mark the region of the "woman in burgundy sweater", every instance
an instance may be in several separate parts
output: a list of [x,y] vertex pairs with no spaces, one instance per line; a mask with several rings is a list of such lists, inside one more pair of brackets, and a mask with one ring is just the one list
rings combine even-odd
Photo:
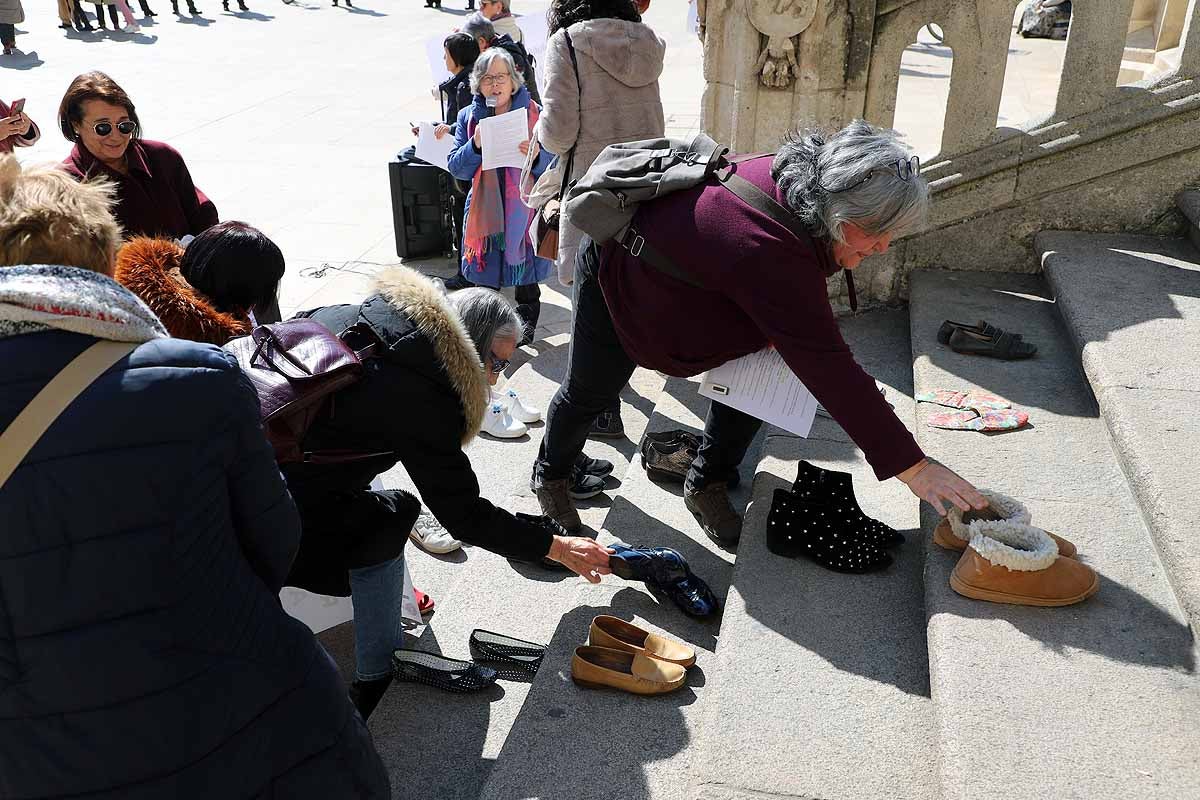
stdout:
[[140,139],[140,125],[134,105],[122,88],[103,72],[88,72],[73,80],[60,104],[59,119],[61,132],[75,146],[63,165],[67,171],[81,181],[103,174],[117,185],[113,213],[127,236],[139,235],[158,238],[178,239],[188,235],[197,235],[218,222],[216,206],[195,186],[182,156],[168,144]]
[[[826,278],[842,268],[854,270],[866,256],[885,251],[893,238],[913,229],[927,212],[928,189],[893,132],[856,121],[825,141],[816,134],[792,135],[775,155],[739,162],[734,171],[794,212],[813,235],[803,239],[713,181],[641,206],[633,222],[649,246],[689,272],[701,289],[658,271],[612,241],[603,248],[586,239],[577,259],[574,332],[568,374],[549,408],[544,439],[534,469],[534,487],[543,512],[574,532],[581,524],[566,489],[572,465],[581,451],[592,419],[611,404],[637,365],[686,378],[771,345],[862,450],[880,480],[896,476],[944,515],[946,502],[965,509],[986,507],[986,501],[970,484],[940,464],[928,460],[855,359],[843,339],[827,297]],[[685,484],[684,501],[710,537],[728,545],[740,537],[741,520],[728,501],[726,479],[738,467],[762,421],[722,404],[711,403],[702,443]]]

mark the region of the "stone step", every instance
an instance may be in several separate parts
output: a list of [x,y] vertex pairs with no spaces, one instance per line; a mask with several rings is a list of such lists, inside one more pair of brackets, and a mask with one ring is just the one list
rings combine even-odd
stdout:
[[[615,797],[642,800],[679,800],[684,780],[695,765],[697,736],[704,705],[712,700],[711,679],[718,620],[699,621],[686,616],[667,599],[656,599],[643,585],[608,576],[600,584],[577,583],[574,598],[551,640],[546,658],[482,794],[483,800],[512,800],[516,798],[570,798],[574,800],[610,800]],[[580,689],[570,679],[570,663],[575,646],[586,643],[591,619],[598,614],[612,614],[694,645],[698,659],[685,688],[666,696],[638,698],[616,691]],[[695,571],[721,599],[726,594],[733,556],[710,542],[682,503],[682,486],[652,482],[637,460],[631,465],[599,536],[602,543],[619,540],[632,545],[669,546],[681,552]],[[654,431],[684,427],[699,433],[707,407],[693,380],[669,379],[648,427]],[[732,495],[735,506],[744,506],[749,497],[748,480]],[[757,441],[746,461],[753,463]]]
[[1200,189],[1185,189],[1176,196],[1176,204],[1188,220],[1187,236],[1195,247],[1200,248]]
[[1184,240],[1142,236],[1050,232],[1039,234],[1034,242],[1062,316],[1082,357],[1083,367],[1119,457],[1180,600],[1187,611],[1194,631],[1200,629],[1200,543],[1194,534],[1195,522],[1200,516],[1200,463],[1194,457],[1200,445],[1200,423],[1193,411],[1200,407],[1200,253]]
[[[987,603],[958,596],[947,584],[958,555],[929,544],[925,570],[927,630],[942,796],[946,800],[1013,800],[1040,797],[1169,799],[1199,796],[1200,700],[1195,643],[1110,444],[1094,400],[1079,371],[1077,356],[1040,277],[998,273],[917,272],[911,274],[911,317],[915,390],[977,388],[1002,395],[1030,413],[1031,425],[1024,430],[992,435],[928,428],[925,423],[933,407],[923,403],[917,412],[918,438],[927,454],[944,462],[977,485],[1001,491],[1027,502],[1035,523],[1075,541],[1085,561],[1102,574],[1099,594],[1079,605],[1048,609]],[[936,342],[937,328],[945,318],[969,321],[984,318],[1039,345],[1036,359],[1010,362],[956,354]],[[924,531],[931,531],[937,514],[923,506]]]
[[[502,681],[482,693],[458,696],[418,684],[394,684],[370,719],[369,728],[392,777],[395,796],[409,796],[405,787],[420,787],[419,796],[450,800],[475,800],[525,700],[529,683]],[[561,617],[569,608],[579,579],[564,572],[517,564],[473,546],[442,557],[429,555],[413,545],[405,550],[415,585],[435,597],[438,605],[428,624],[411,632],[406,645],[460,659],[469,659],[468,638],[472,629],[482,628],[533,641],[549,641]],[[512,511],[540,513],[528,485],[529,473],[544,431],[544,423],[534,423],[526,436],[508,441],[481,435],[466,448],[484,497]],[[662,376],[639,369],[622,395],[622,414],[629,439],[588,441],[587,453],[614,462],[614,473],[607,481],[611,488],[619,487],[662,387]],[[528,403],[545,411],[566,369],[569,335],[553,334],[518,352],[508,383]],[[320,636],[348,679],[353,674],[353,624],[348,622]],[[609,510],[607,495],[579,503],[584,525],[598,530]],[[381,477],[388,488],[415,488],[402,465]]]
[[[720,632],[708,709],[711,717],[703,728],[688,798],[695,800],[754,800],[760,798],[789,798],[926,800],[937,795],[937,759],[929,688],[922,578],[924,547],[919,529],[917,500],[900,481],[878,482],[859,451],[835,422],[819,417],[808,440],[776,430],[768,439],[755,481]],[[884,572],[858,576],[831,572],[805,560],[791,560],[769,553],[765,543],[766,522],[775,489],[790,489],[800,459],[853,475],[857,496],[865,512],[903,532],[909,541],[894,551],[897,561]],[[869,313],[844,321],[842,331],[863,367],[888,387],[887,397],[903,420],[912,420],[912,374],[907,313],[893,310]]]

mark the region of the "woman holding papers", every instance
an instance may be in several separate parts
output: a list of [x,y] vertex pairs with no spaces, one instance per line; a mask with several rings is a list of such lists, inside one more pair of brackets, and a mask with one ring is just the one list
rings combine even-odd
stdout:
[[[965,511],[988,505],[977,490],[944,466],[928,460],[847,347],[828,299],[826,278],[888,248],[892,239],[919,227],[928,207],[928,186],[894,132],[857,121],[830,137],[814,133],[789,135],[777,153],[734,163],[732,172],[771,198],[781,214],[792,212],[809,234],[802,236],[713,179],[642,204],[632,221],[639,238],[630,251],[613,241],[601,248],[585,237],[576,264],[574,325],[568,374],[548,409],[544,439],[534,469],[534,488],[543,512],[573,532],[581,527],[566,485],[593,418],[610,405],[638,365],[674,376],[691,377],[770,346],[862,450],[880,480],[898,477],[943,515],[950,503]],[[726,545],[737,542],[742,522],[728,499],[726,477],[740,464],[762,421],[718,402],[711,403],[703,439],[685,482],[684,501],[708,536]],[[685,281],[652,264],[670,262],[690,279]]]
[[[532,339],[540,311],[540,284],[549,274],[554,262],[536,256],[527,234],[534,212],[520,198],[521,165],[530,147],[530,134],[538,120],[540,109],[531,99],[511,56],[501,48],[490,48],[479,56],[470,75],[473,103],[459,113],[455,128],[455,147],[449,158],[449,171],[458,179],[472,182],[466,203],[461,269],[462,276],[473,284],[498,289],[505,286],[516,286],[517,311],[525,327],[524,342]],[[537,176],[544,172],[553,156],[544,150],[537,154],[531,174]],[[521,129],[513,134],[514,121]]]

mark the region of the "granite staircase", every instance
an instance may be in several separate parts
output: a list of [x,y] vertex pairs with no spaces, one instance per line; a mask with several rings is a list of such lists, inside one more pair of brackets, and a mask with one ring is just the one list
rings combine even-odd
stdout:
[[[880,482],[836,423],[819,417],[808,440],[769,428],[743,465],[744,536],[735,555],[710,543],[682,505],[681,487],[652,483],[634,456],[643,431],[702,427],[704,407],[693,382],[639,371],[623,399],[627,440],[588,443],[588,452],[618,464],[606,502],[583,506],[584,521],[602,540],[674,546],[725,601],[719,620],[694,621],[637,585],[610,576],[595,585],[474,550],[441,561],[409,548],[416,583],[438,599],[438,609],[415,646],[466,658],[468,631],[477,626],[549,643],[544,667],[531,683],[502,682],[484,695],[452,696],[422,686],[396,685],[370,722],[399,798],[761,800],[769,798],[991,800],[1200,797],[1200,688],[1194,632],[1200,617],[1200,545],[1189,524],[1200,515],[1197,404],[1200,382],[1200,195],[1183,193],[1178,205],[1192,219],[1187,238],[1044,232],[1036,240],[1045,276],[931,271],[912,274],[909,309],[874,311],[843,321],[845,338],[927,452],[979,485],[1018,497],[1031,508],[1034,523],[1073,540],[1102,579],[1099,594],[1078,606],[1050,609],[990,604],[959,597],[947,583],[957,557],[928,541],[937,516],[896,481]],[[762,535],[774,490],[790,486],[799,459],[852,473],[863,510],[906,534],[894,564],[883,573],[849,577],[769,554]],[[684,690],[655,699],[579,689],[569,679],[570,654],[597,613],[614,614],[694,644],[699,659]],[[931,408],[913,404],[914,391],[979,388],[1004,396],[1031,415],[1029,427],[1001,434],[943,431],[924,424]],[[535,511],[527,474],[542,431],[534,427],[527,442],[478,441],[469,452],[490,496],[513,510]],[[1040,349],[1032,361],[1006,362],[959,355],[936,342],[935,329],[945,319],[984,320],[1022,333]],[[522,396],[545,407],[565,367],[567,336],[562,332],[542,338],[509,380]],[[352,626],[346,624],[322,637],[345,666],[351,662]]]

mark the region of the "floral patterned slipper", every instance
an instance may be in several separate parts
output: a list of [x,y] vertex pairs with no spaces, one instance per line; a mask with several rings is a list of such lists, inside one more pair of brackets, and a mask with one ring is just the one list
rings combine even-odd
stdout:
[[927,402],[952,408],[963,409],[973,409],[979,411],[999,410],[1011,408],[1011,403],[1005,399],[995,395],[977,391],[966,392],[940,389],[918,393],[915,397],[916,402]]
[[928,423],[931,427],[954,430],[993,431],[1013,430],[1021,428],[1028,423],[1029,418],[1026,412],[1013,409],[1005,409],[980,412],[972,409],[956,411],[938,412],[929,416]]

